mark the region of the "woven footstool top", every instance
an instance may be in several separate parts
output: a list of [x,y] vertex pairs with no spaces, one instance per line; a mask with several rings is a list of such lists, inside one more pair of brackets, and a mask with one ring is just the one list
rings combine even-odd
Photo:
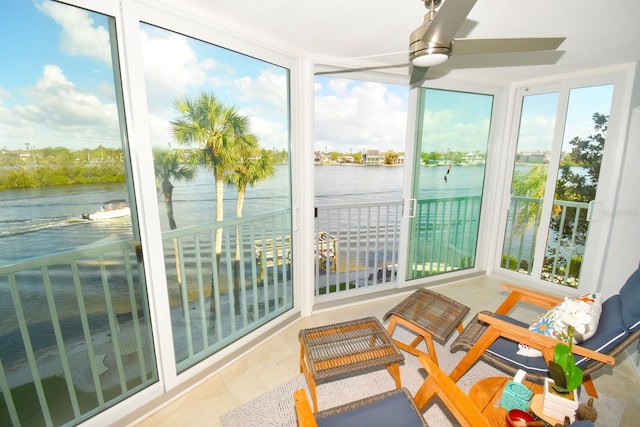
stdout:
[[408,321],[431,334],[433,338],[437,339],[439,342],[444,343],[461,322],[468,313],[470,308],[450,298],[433,291],[426,289],[419,289],[398,304],[384,315],[383,319],[387,320],[390,316],[395,315]]
[[330,378],[363,371],[376,367],[383,367],[390,364],[402,362],[405,358],[399,351],[378,319],[374,317],[370,317],[361,319],[301,330],[299,336],[302,345],[313,376],[317,380]]

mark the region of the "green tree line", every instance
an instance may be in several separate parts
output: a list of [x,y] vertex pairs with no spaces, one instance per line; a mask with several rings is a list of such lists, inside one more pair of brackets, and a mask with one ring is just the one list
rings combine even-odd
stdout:
[[10,152],[6,150],[0,152],[0,189],[21,188],[77,184],[125,182],[125,173],[123,165],[123,154],[121,149],[111,149],[100,146],[94,149],[71,150],[63,147],[44,148]]

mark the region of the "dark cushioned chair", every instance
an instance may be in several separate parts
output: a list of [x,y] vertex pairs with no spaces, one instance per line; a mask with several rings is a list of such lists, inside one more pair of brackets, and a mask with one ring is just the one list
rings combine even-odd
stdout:
[[424,426],[428,425],[421,413],[433,397],[437,396],[441,400],[462,426],[479,427],[490,427],[490,424],[465,393],[437,366],[427,354],[417,351],[418,358],[427,375],[413,399],[407,390],[403,388],[387,392],[354,402],[313,414],[306,393],[304,389],[297,390],[294,394],[297,418],[299,427],[331,426],[337,427],[348,426],[377,427]]
[[415,404],[409,392],[404,388],[400,388],[357,401],[319,412],[313,415],[304,389],[297,390],[294,394],[299,427],[316,426],[320,427],[327,426],[361,426],[374,427],[378,426],[417,427],[428,426]]
[[[520,301],[531,303],[548,309],[561,302],[562,298],[508,285],[502,285],[512,292],[494,314],[486,311],[477,314],[451,346],[451,351],[465,350],[466,354],[449,376],[456,382],[479,358],[513,375],[519,368],[528,372],[527,378],[532,381],[543,382],[548,375],[547,362],[553,359],[553,350],[558,341],[553,338],[528,330],[528,325],[508,317],[509,311]],[[573,347],[577,365],[583,369],[584,377],[583,385],[590,396],[598,397],[590,375],[607,364],[611,365],[615,364],[615,357],[640,337],[640,268],[630,276],[617,295],[612,296],[603,302],[601,315],[597,331],[592,337]],[[542,351],[544,357],[526,357],[518,355],[518,343],[523,343]]]

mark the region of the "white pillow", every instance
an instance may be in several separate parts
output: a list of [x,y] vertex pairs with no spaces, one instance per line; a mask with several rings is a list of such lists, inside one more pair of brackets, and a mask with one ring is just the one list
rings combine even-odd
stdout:
[[[578,344],[594,335],[597,329],[602,309],[602,300],[601,293],[589,293],[576,297],[570,299],[573,301],[578,302],[588,308],[588,313],[591,319],[583,335],[575,331],[573,342]],[[546,312],[536,317],[530,324],[529,329],[536,332],[559,339],[558,333],[566,332],[563,327],[556,322],[557,315],[563,307],[568,298],[561,303],[555,306]],[[531,347],[525,344],[520,343],[517,354],[527,357],[541,357],[542,353],[538,350]]]

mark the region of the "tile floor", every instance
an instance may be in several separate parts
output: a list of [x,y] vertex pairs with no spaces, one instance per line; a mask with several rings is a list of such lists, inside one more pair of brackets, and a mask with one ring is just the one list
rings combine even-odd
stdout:
[[[297,337],[299,329],[374,315],[381,319],[385,312],[407,296],[402,294],[338,309],[321,312],[299,320],[268,339],[252,352],[240,358],[228,367],[212,376],[194,389],[178,398],[163,408],[136,424],[136,427],[190,426],[201,425],[205,419],[208,426],[220,427],[219,416],[285,382],[299,374],[299,346]],[[629,356],[625,354],[619,356],[615,367],[604,367],[593,377],[598,391],[625,401],[626,405],[621,426],[634,426],[640,418],[640,378],[633,367]],[[471,307],[470,315],[465,319],[466,323],[475,312],[485,309],[494,310],[506,296],[506,291],[500,288],[498,278],[482,277],[462,281],[433,289]],[[511,315],[523,319],[531,319],[535,313],[525,307],[519,307]]]

